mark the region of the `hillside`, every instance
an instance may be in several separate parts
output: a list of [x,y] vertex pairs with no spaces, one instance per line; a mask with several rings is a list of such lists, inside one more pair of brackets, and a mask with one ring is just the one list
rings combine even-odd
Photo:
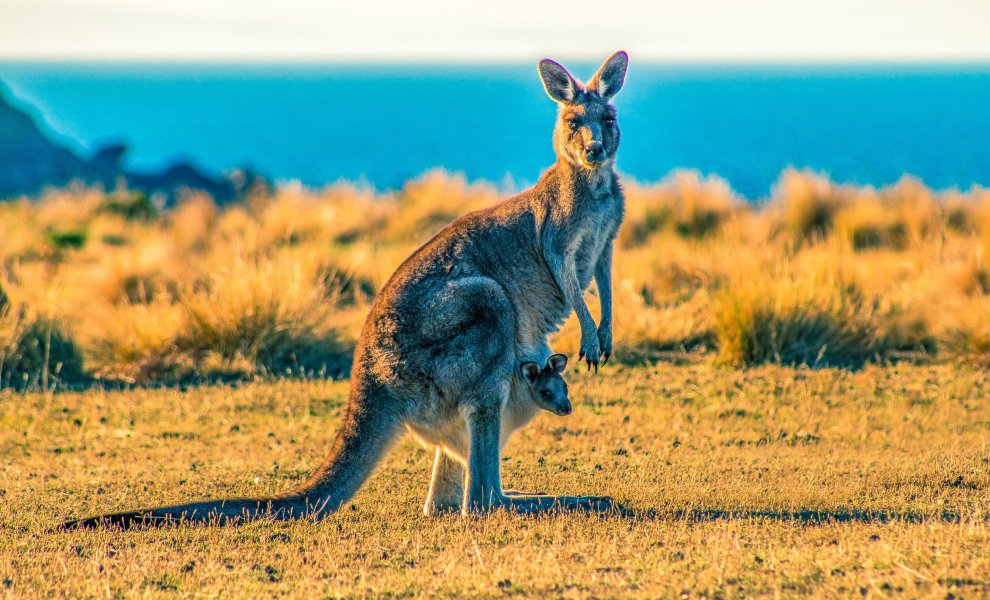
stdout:
[[175,163],[157,172],[135,172],[125,167],[127,148],[124,144],[114,144],[99,148],[91,157],[83,157],[54,141],[46,131],[47,127],[33,118],[27,110],[20,108],[9,98],[10,94],[0,84],[0,200],[21,196],[35,196],[47,187],[63,187],[75,181],[110,189],[123,185],[129,189],[141,191],[157,200],[158,205],[169,205],[188,191],[204,191],[221,203],[244,197],[257,187],[266,185],[263,179],[249,170],[235,170],[223,176],[214,176],[191,164],[183,162]]

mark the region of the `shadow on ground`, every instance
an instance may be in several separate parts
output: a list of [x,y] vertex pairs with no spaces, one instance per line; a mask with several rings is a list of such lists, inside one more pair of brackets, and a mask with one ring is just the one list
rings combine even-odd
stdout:
[[617,517],[638,520],[685,520],[695,522],[746,520],[790,521],[805,524],[850,523],[882,523],[895,522],[914,523],[937,522],[956,523],[978,521],[990,521],[990,515],[965,515],[952,511],[932,512],[872,510],[805,510],[789,511],[767,510],[733,510],[711,509],[667,510],[622,508],[618,513]]

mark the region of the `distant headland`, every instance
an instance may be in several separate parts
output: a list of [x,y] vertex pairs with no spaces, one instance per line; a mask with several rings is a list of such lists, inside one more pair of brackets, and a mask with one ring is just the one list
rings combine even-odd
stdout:
[[48,187],[60,187],[74,182],[102,186],[108,190],[122,187],[143,192],[156,204],[163,207],[172,204],[185,193],[204,192],[220,203],[238,200],[255,191],[270,187],[265,179],[250,169],[236,169],[219,176],[210,174],[190,162],[176,162],[159,171],[142,172],[126,168],[127,145],[113,144],[101,147],[90,157],[81,156],[51,139],[31,116],[11,102],[9,93],[0,84],[0,200],[37,195]]

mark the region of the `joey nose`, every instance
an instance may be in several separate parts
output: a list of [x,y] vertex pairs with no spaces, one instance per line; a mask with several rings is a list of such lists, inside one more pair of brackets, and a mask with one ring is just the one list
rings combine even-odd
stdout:
[[585,150],[586,154],[586,159],[590,162],[599,162],[605,158],[605,152],[602,143],[595,141],[588,144]]

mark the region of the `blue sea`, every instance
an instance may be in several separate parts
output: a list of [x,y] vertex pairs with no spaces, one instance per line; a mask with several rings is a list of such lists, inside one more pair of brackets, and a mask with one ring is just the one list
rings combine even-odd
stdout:
[[[389,190],[435,166],[516,189],[533,182],[554,159],[550,139],[556,106],[544,95],[534,65],[293,65],[0,63],[0,81],[19,106],[27,107],[64,143],[87,154],[106,142],[127,142],[130,168],[158,167],[181,157],[217,172],[248,165],[275,179],[319,186],[347,178]],[[724,177],[738,193],[752,199],[765,198],[782,169],[792,166],[820,171],[841,182],[886,185],[909,173],[938,189],[990,184],[990,65],[826,66],[640,64],[634,61],[616,103],[623,135],[618,165],[621,172],[643,182],[659,180],[674,169],[687,168]],[[596,65],[569,65],[577,77],[590,77]]]

